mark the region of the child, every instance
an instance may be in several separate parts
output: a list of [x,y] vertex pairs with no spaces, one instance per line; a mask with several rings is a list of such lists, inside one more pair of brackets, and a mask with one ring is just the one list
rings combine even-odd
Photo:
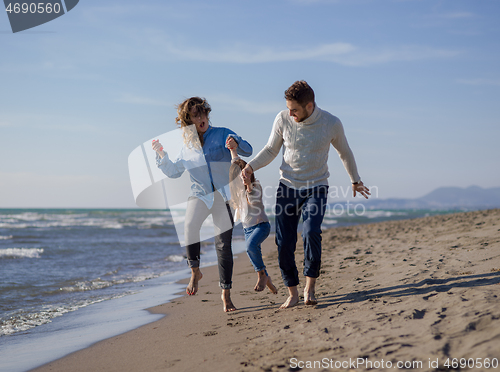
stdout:
[[276,294],[277,290],[273,284],[270,277],[267,273],[262,257],[261,248],[261,243],[268,237],[271,227],[262,202],[262,187],[252,174],[251,184],[245,186],[240,176],[242,169],[246,166],[246,162],[239,157],[236,151],[237,145],[233,138],[227,138],[226,147],[230,150],[232,159],[229,174],[231,198],[231,205],[234,209],[236,213],[235,220],[240,216],[244,230],[247,249],[247,253],[254,268],[258,275],[257,283],[254,288],[255,291],[263,291],[267,286],[272,293]]

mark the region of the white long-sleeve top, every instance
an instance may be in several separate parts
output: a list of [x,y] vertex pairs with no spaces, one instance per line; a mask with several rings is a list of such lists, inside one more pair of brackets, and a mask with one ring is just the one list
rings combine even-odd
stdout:
[[287,186],[295,189],[310,188],[321,185],[328,185],[329,172],[327,163],[330,144],[336,149],[352,182],[356,182],[360,180],[357,170],[355,159],[346,139],[341,121],[333,115],[316,106],[311,116],[301,122],[296,122],[289,114],[289,110],[283,110],[276,116],[271,134],[267,144],[249,163],[254,171],[268,165],[278,154],[283,146],[283,158],[280,170],[280,181]]
[[248,191],[245,192],[246,200],[242,204],[246,204],[246,208],[243,208],[242,214],[241,218],[243,227],[246,228],[256,225],[263,222],[269,222],[268,216],[265,212],[265,208],[262,200],[263,192],[260,182],[256,180],[252,185],[252,191],[248,192]]

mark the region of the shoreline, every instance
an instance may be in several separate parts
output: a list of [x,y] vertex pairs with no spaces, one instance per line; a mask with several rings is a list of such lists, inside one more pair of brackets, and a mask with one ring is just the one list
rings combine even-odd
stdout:
[[[238,310],[230,313],[223,313],[216,265],[204,268],[198,295],[179,297],[168,303],[148,309],[151,313],[166,315],[159,320],[118,336],[110,338],[38,368],[33,371],[117,371],[162,370],[184,371],[201,368],[208,371],[276,371],[291,367],[322,371],[336,368],[335,363],[359,358],[379,370],[393,370],[380,362],[421,363],[421,370],[436,370],[450,358],[500,358],[500,301],[498,293],[500,272],[500,210],[495,209],[329,229],[323,233],[323,254],[322,271],[317,288],[318,306],[305,306],[301,303],[292,309],[278,310],[279,305],[287,298],[279,273],[274,243],[268,239],[263,247],[264,261],[278,291],[278,295],[253,291],[256,276],[246,255],[240,254],[235,260],[233,279],[232,299]],[[339,365],[341,370],[365,370],[368,365]],[[302,250],[298,244],[297,257],[299,264]],[[304,282],[301,274],[300,294]]]

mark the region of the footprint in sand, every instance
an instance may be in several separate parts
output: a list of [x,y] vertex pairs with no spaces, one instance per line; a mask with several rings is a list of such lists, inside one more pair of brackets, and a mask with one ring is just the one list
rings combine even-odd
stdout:
[[405,318],[407,319],[423,319],[427,310],[420,310],[414,309],[414,312],[409,316]]

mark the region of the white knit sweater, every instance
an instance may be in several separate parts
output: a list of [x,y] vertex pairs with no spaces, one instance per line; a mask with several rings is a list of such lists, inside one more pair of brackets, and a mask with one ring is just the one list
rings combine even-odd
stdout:
[[330,144],[336,149],[352,182],[356,182],[360,180],[357,170],[355,159],[346,139],[341,121],[336,117],[326,111],[322,110],[316,106],[310,117],[298,123],[290,116],[288,110],[281,111],[277,116],[274,122],[272,132],[266,146],[249,163],[251,167],[255,171],[269,164],[278,154],[283,145],[283,160],[280,169],[280,181],[287,186],[295,189],[310,188],[320,185],[328,185],[329,172],[327,163]]

